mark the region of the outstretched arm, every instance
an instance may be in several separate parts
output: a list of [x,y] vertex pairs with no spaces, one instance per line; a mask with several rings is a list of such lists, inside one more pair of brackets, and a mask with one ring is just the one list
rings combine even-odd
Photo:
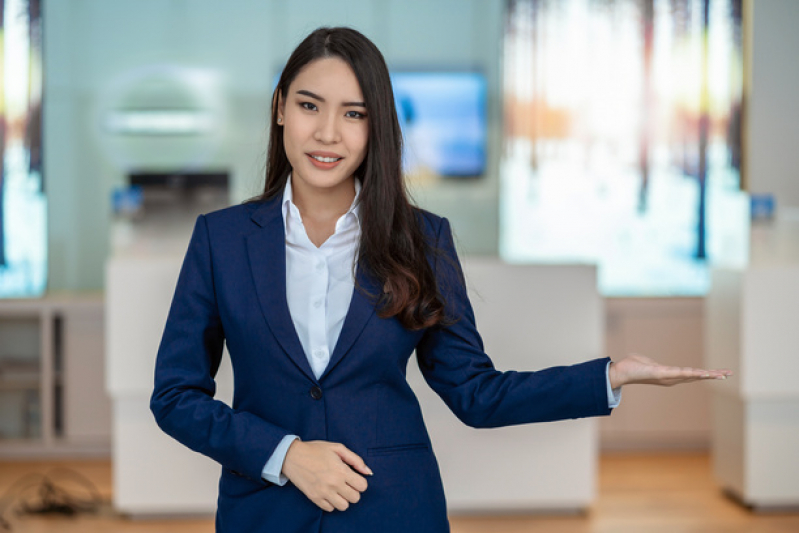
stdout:
[[611,363],[608,373],[612,389],[616,389],[624,385],[635,384],[647,384],[665,386],[669,386],[701,380],[718,379],[725,379],[733,373],[729,370],[709,370],[686,367],[664,366],[649,358],[635,354],[615,362]]

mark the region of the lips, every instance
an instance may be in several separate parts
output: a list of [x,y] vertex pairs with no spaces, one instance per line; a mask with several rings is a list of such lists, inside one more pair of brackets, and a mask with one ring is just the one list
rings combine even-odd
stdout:
[[337,154],[329,152],[312,152],[306,154],[309,160],[315,167],[326,170],[331,169],[338,165],[344,158]]
[[311,157],[320,162],[325,163],[332,163],[337,161],[341,159],[342,158],[332,157],[325,157],[312,155]]

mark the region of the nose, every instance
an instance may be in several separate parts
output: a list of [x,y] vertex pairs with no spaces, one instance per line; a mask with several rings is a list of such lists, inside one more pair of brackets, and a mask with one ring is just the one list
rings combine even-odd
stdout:
[[323,143],[328,144],[339,142],[340,140],[339,120],[335,113],[329,112],[319,114],[319,121],[315,135],[315,139]]

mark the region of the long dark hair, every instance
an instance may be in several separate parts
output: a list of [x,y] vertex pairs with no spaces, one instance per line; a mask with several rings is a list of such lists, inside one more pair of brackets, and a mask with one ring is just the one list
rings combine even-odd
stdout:
[[421,212],[410,203],[402,172],[402,138],[387,66],[378,48],[360,32],[346,27],[323,27],[316,30],[303,40],[290,56],[273,95],[265,188],[259,200],[267,200],[282,194],[291,169],[284,147],[283,128],[276,126],[279,96],[286,97],[289,87],[303,67],[320,58],[339,57],[350,66],[358,81],[365,100],[369,123],[369,137],[365,159],[355,173],[362,185],[360,196],[361,236],[358,255],[358,268],[365,268],[383,287],[383,294],[377,295],[378,315],[383,318],[395,317],[408,329],[416,330],[445,322],[445,305],[427,257],[438,255],[432,244],[427,242],[421,228]]

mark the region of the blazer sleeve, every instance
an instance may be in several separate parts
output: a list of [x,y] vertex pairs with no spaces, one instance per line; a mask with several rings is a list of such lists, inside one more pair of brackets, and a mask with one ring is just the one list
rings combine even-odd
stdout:
[[159,426],[168,434],[191,449],[210,457],[234,472],[256,480],[261,480],[262,469],[278,444],[289,432],[270,423],[251,413],[237,410],[214,398],[216,387],[214,379],[220,364],[225,336],[218,310],[213,279],[213,265],[206,218],[202,215],[197,221],[182,267],[156,360],[154,390],[151,397],[150,407]]
[[[431,328],[426,331],[417,347],[417,361],[427,383],[443,400],[458,418],[471,427],[495,427],[610,414],[606,388],[606,366],[609,358],[598,359],[570,366],[553,367],[534,372],[498,371],[484,351],[482,340],[476,328],[475,317],[469,300],[462,270],[456,252],[449,223],[444,217],[437,231],[437,248],[433,262],[440,293],[444,297],[450,324]],[[524,317],[508,317],[518,322],[516,327],[524,327]]]

